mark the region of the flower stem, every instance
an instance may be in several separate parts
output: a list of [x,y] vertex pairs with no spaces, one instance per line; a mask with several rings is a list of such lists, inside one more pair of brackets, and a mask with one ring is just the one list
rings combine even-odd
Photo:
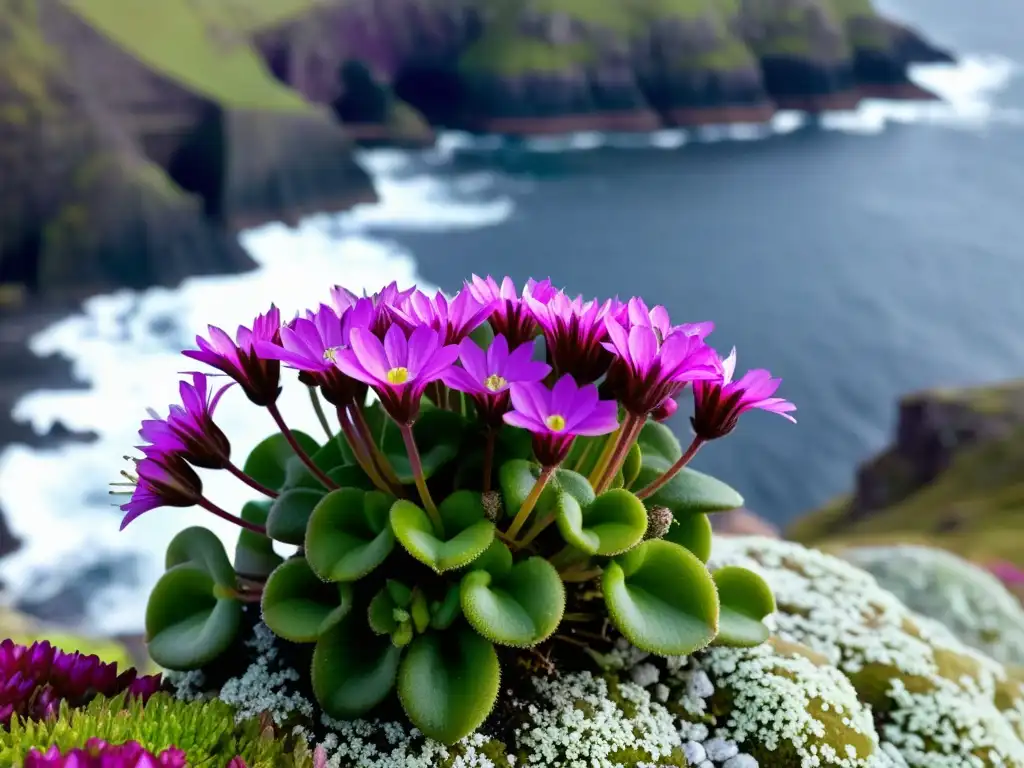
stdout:
[[411,425],[400,425],[400,429],[405,445],[418,492],[426,510],[432,521],[439,536],[444,536],[444,526],[438,510],[430,494],[423,472],[420,456],[413,434]]
[[619,437],[611,457],[598,483],[594,488],[595,492],[599,494],[607,490],[617,474],[644,424],[644,417],[633,414],[627,414],[620,430]]
[[497,431],[493,428],[488,428],[486,438],[483,461],[483,492],[486,493],[491,490],[491,484],[493,469],[493,463]]
[[573,471],[579,473],[581,469],[585,467],[585,463],[596,444],[595,440],[590,440],[584,448],[573,467]]
[[343,408],[338,408],[337,415],[342,432],[360,467],[370,479],[380,490],[391,493],[391,489],[378,473],[371,459],[367,454],[366,449],[354,427],[349,421],[347,412]]
[[339,488],[312,460],[301,447],[290,429],[285,422],[275,402],[266,406],[282,434],[295,453],[317,479],[330,491]]
[[592,487],[596,488],[597,484],[603,475],[612,456],[618,439],[621,434],[623,427],[621,426],[608,436],[596,463],[589,476],[589,481]]
[[518,545],[522,547],[528,546],[532,542],[555,521],[555,517],[554,513],[550,513],[543,518],[536,521],[528,530]]
[[316,386],[309,386],[308,388],[311,402],[318,419],[329,440],[333,439],[334,437],[319,397],[318,390]]
[[205,498],[201,497],[197,503],[200,507],[225,520],[255,533],[265,536],[267,535],[265,527],[254,524],[228,512],[211,502]]
[[682,469],[692,460],[705,441],[696,435],[680,459],[674,464],[659,478],[635,494],[642,500],[651,496],[667,483]]
[[228,472],[247,485],[258,492],[270,498],[277,498],[280,493],[265,486],[244,472],[231,462],[228,462],[226,468]]
[[518,533],[527,521],[549,480],[557,467],[552,466],[543,468],[533,487],[517,513],[512,523],[506,532],[507,537],[514,541]]
[[574,569],[559,574],[561,579],[564,583],[582,583],[590,581],[600,576],[603,571],[599,568],[586,570]]
[[348,408],[352,416],[352,421],[358,433],[362,438],[366,446],[369,457],[387,483],[392,486],[392,492],[395,493],[402,485],[390,462],[380,449],[365,418],[361,407],[357,404],[353,404]]

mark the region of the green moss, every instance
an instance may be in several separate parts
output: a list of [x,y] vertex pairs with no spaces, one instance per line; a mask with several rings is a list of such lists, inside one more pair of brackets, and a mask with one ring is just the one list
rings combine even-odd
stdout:
[[583,44],[557,45],[520,35],[509,35],[496,31],[487,35],[470,47],[460,60],[460,68],[468,72],[513,77],[534,73],[550,73],[563,72],[596,61],[596,54],[591,46]]
[[[194,92],[230,107],[289,112],[306,112],[314,109],[300,95],[275,81],[246,37],[254,22],[250,15],[232,13],[233,3],[215,3],[212,9],[203,9],[203,4],[180,0],[169,0],[141,5],[131,0],[67,0],[67,5],[95,28],[147,66]],[[257,20],[273,17],[265,13]]]
[[126,702],[124,695],[110,699],[96,698],[84,709],[72,710],[64,703],[57,719],[40,722],[13,720],[9,731],[0,731],[0,765],[16,764],[32,746],[44,750],[54,744],[63,752],[83,745],[88,738],[95,737],[117,744],[134,740],[155,754],[174,745],[186,752],[190,765],[223,765],[234,756],[242,756],[250,768],[312,768],[311,755],[303,742],[275,739],[272,731],[264,731],[258,720],[248,720],[236,726],[233,709],[220,701],[198,702],[181,702],[165,694],[156,694],[144,706],[137,700]]

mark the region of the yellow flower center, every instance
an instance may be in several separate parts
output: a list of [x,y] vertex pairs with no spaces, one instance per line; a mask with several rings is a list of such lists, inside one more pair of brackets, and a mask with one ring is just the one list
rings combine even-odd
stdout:
[[397,367],[389,370],[386,375],[386,378],[389,383],[395,385],[401,385],[407,383],[409,379],[409,373],[407,368],[403,367]]
[[553,432],[562,432],[566,427],[566,421],[564,417],[558,414],[554,414],[547,417],[545,421],[548,428]]
[[331,347],[324,350],[323,356],[323,360],[328,362],[335,363],[337,362],[337,347]]
[[508,386],[507,380],[503,377],[497,374],[491,374],[484,382],[485,386],[492,392],[498,392]]

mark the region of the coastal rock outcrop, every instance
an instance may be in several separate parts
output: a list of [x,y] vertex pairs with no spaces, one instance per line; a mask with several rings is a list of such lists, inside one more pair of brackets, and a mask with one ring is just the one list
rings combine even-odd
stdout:
[[[379,88],[409,102],[433,124],[474,131],[514,134],[582,130],[646,131],[666,127],[767,120],[778,108],[814,111],[852,108],[864,97],[931,99],[907,78],[907,66],[916,62],[951,61],[948,54],[930,45],[909,29],[879,17],[867,0],[762,0],[712,4],[686,0],[634,0],[624,3],[600,4],[562,0],[355,0],[341,4],[327,4],[315,12],[316,23],[302,17],[257,38],[276,74],[315,101],[332,102],[339,98],[339,74],[349,62],[361,62]],[[367,109],[381,100],[366,99]]]
[[796,521],[786,532],[790,539],[823,546],[906,543],[938,546],[985,566],[1001,561],[1024,568],[1024,521],[1020,514],[1024,480],[1024,382],[1017,381],[995,386],[930,391],[907,396],[900,404],[894,445],[858,469],[854,491]]

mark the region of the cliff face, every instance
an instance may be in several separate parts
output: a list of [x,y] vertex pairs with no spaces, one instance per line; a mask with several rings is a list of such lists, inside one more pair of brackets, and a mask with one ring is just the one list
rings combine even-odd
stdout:
[[787,532],[794,540],[817,543],[869,543],[902,541],[940,546],[983,563],[1005,560],[1024,567],[1024,381],[994,387],[926,392],[908,397],[900,405],[895,444],[859,469],[853,493],[800,520]]
[[664,127],[767,119],[779,108],[814,111],[853,107],[863,97],[930,98],[906,78],[907,65],[913,62],[950,60],[948,55],[927,44],[911,31],[878,17],[868,0],[625,0],[615,3],[568,0],[352,0],[322,8],[309,17],[278,27],[257,39],[277,75],[314,100],[333,103],[345,97],[337,74],[348,60],[365,63],[377,86],[409,102],[433,123],[453,128],[506,133],[558,132],[570,130],[648,130]]

